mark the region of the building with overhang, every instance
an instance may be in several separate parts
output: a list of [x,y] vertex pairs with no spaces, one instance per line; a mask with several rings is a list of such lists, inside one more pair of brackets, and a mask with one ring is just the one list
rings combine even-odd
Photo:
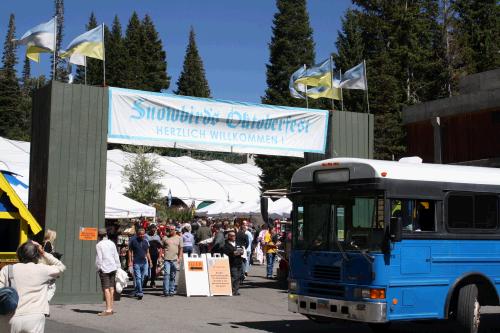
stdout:
[[430,162],[450,164],[462,164],[495,167],[500,167],[500,69],[470,75],[461,79],[459,83],[459,95],[427,102],[403,108],[403,122],[407,130],[408,154],[412,156],[420,156],[424,162]]

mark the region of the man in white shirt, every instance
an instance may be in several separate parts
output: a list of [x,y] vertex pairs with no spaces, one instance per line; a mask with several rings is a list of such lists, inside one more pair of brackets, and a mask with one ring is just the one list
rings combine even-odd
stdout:
[[106,229],[99,229],[98,235],[99,241],[96,245],[96,265],[101,281],[102,288],[104,293],[106,304],[106,310],[98,314],[100,316],[107,316],[113,314],[113,304],[114,296],[115,278],[117,269],[120,268],[120,262],[118,252],[115,244],[107,238],[107,233]]

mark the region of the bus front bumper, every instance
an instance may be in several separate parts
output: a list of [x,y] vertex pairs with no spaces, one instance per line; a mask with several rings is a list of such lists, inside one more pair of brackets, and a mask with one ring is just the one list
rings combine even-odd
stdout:
[[357,302],[340,300],[319,298],[288,293],[288,307],[289,311],[306,315],[326,317],[347,320],[371,323],[380,323],[387,322],[386,303],[363,302],[361,301]]

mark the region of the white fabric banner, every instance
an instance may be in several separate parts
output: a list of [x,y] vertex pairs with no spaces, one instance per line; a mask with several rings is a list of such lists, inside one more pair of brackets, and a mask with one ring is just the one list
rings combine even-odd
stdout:
[[203,98],[199,98],[116,88],[109,88],[108,142],[125,144],[183,148],[187,149],[303,157],[303,152],[325,153],[326,139],[328,119],[328,111],[258,104],[242,103]]

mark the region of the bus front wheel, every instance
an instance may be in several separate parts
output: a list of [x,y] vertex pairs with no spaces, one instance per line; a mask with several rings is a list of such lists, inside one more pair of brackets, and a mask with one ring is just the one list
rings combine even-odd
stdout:
[[457,320],[460,325],[464,328],[464,332],[469,333],[477,333],[479,329],[480,317],[480,305],[478,301],[478,287],[474,284],[470,284],[463,287],[459,290],[457,309]]

